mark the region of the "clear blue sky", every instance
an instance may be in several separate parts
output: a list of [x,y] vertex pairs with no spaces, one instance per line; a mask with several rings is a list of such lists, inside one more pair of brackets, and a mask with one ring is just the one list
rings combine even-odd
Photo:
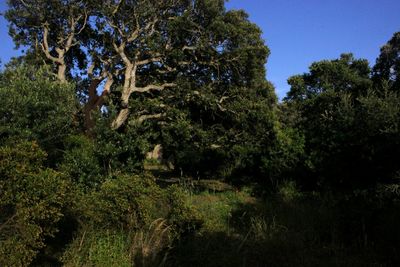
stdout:
[[340,53],[349,52],[354,53],[356,57],[368,59],[372,65],[379,54],[380,47],[386,43],[396,31],[400,31],[400,0],[229,0],[228,8],[245,9],[250,16],[250,20],[256,23],[263,31],[263,37],[271,51],[267,66],[267,78],[274,83],[277,93],[280,98],[284,97],[289,87],[286,82],[287,78],[295,74],[299,74],[307,71],[309,66],[312,62],[324,59],[333,59],[339,57]]
[[[353,52],[357,58],[367,58],[372,65],[379,53],[380,47],[387,42],[396,31],[400,31],[400,0],[230,0],[227,4],[228,8],[243,9],[250,15],[250,20],[256,23],[263,31],[263,37],[272,52],[267,65],[267,77],[275,85],[279,98],[284,97],[289,87],[286,82],[287,78],[295,74],[306,72],[312,62],[324,59],[333,59],[345,52]],[[7,27],[5,19],[0,16],[0,58],[4,64],[13,56],[18,54],[13,48],[13,44],[7,33]],[[0,13],[6,9],[5,0],[0,0]]]

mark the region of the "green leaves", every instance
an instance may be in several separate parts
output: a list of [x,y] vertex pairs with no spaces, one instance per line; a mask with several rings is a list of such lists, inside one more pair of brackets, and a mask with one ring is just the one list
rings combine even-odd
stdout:
[[381,52],[379,56],[373,69],[373,79],[378,86],[382,86],[386,81],[388,84],[390,89],[398,92],[400,89],[400,36],[400,32],[396,32],[388,43],[381,48]]
[[314,177],[314,185],[318,184],[326,188],[338,188],[345,190],[372,188],[376,187],[377,183],[386,183],[393,180],[398,169],[398,161],[395,156],[400,150],[397,139],[399,138],[398,123],[400,118],[399,109],[399,95],[390,88],[389,82],[377,84],[372,82],[370,69],[366,60],[356,60],[349,54],[345,54],[336,60],[315,62],[311,65],[309,73],[295,76],[289,79],[291,90],[286,98],[285,109],[291,117],[289,122],[292,127],[298,127],[304,135],[306,159],[303,168],[305,176]]
[[14,68],[8,69],[0,75],[0,114],[2,114],[0,121],[0,138],[4,143],[7,138],[15,139],[19,138],[29,140],[37,140],[42,147],[53,157],[58,153],[57,148],[62,142],[63,138],[71,132],[77,103],[72,85],[61,85],[54,81],[50,73],[44,68],[36,70],[32,67],[26,66],[21,66]]
[[44,239],[54,235],[57,230],[57,224],[63,215],[63,210],[67,203],[70,184],[64,175],[53,170],[44,168],[41,163],[45,160],[45,154],[34,142],[22,142],[0,147],[0,265],[5,266],[28,266],[40,249],[45,246]]

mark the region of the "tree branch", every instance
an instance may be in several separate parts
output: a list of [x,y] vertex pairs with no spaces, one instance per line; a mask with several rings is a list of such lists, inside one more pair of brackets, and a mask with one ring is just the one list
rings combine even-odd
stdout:
[[166,115],[166,113],[160,113],[156,114],[144,115],[139,116],[139,118],[135,120],[135,123],[140,125],[141,124],[145,121],[151,119],[160,119],[165,117]]
[[138,92],[142,93],[147,92],[152,90],[156,90],[160,91],[163,90],[168,87],[174,87],[177,85],[174,83],[164,83],[166,84],[158,85],[153,85],[155,84],[144,86],[146,87],[136,87],[131,91],[134,92]]
[[83,12],[85,13],[84,17],[84,21],[82,26],[78,32],[75,34],[78,35],[83,31],[87,24],[88,15],[86,10]]
[[48,23],[45,23],[44,27],[43,25],[43,43],[40,44],[42,49],[42,50],[47,58],[55,63],[62,64],[63,64],[63,61],[59,58],[57,58],[53,56],[50,54],[50,50],[48,42],[48,33],[49,35]]
[[123,0],[119,1],[119,2],[115,8],[112,13],[112,16],[116,16],[115,15],[118,11],[120,7],[124,1],[125,0]]
[[137,14],[136,15],[136,11],[134,14],[136,26],[135,25],[135,29],[128,38],[127,41],[129,43],[130,43],[137,39],[140,33],[140,27],[139,18]]
[[136,65],[139,66],[146,65],[150,63],[157,62],[158,62],[162,61],[163,57],[162,59],[161,54],[155,57],[139,61],[136,62]]

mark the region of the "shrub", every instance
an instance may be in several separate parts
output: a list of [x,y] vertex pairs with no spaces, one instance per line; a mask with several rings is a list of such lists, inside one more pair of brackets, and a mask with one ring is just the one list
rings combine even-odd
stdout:
[[62,258],[65,267],[93,266],[100,267],[127,267],[132,266],[129,254],[129,240],[124,232],[104,231],[84,231],[69,245]]
[[57,231],[57,224],[63,215],[62,211],[66,203],[69,186],[69,182],[62,174],[49,169],[43,168],[42,163],[46,159],[46,155],[38,146],[35,142],[25,142],[8,146],[0,147],[0,251],[0,266],[28,266],[35,257],[39,250],[45,246],[45,239],[54,235]]
[[93,141],[86,137],[82,135],[72,135],[67,137],[65,141],[65,151],[64,156],[62,161],[59,165],[59,169],[63,172],[68,174],[76,184],[80,186],[82,189],[87,190],[100,186],[101,182],[103,181],[103,177],[101,175],[101,170],[98,158],[96,157],[96,153]]
[[77,101],[74,92],[74,88],[70,85],[63,85],[55,81],[49,73],[43,68],[38,70],[30,66],[20,66],[16,68],[11,68],[0,74],[0,140],[4,140],[10,138],[20,138],[31,141],[36,140],[49,156],[48,159],[52,165],[59,159],[62,146],[63,140],[73,129]]
[[170,249],[172,242],[171,227],[167,225],[166,220],[161,218],[156,220],[146,229],[136,232],[133,238],[130,250],[130,254],[132,255],[134,266],[143,267],[162,266],[165,262],[167,258],[168,250]]
[[151,176],[125,175],[120,174],[106,180],[101,185],[98,191],[94,191],[85,198],[86,203],[82,203],[80,207],[84,208],[83,212],[96,227],[102,227],[110,229],[114,229],[135,230],[149,224],[155,219],[161,217],[163,211],[159,209],[162,198],[162,194],[161,190],[154,181]]
[[195,208],[188,203],[187,198],[187,194],[183,190],[183,189],[176,185],[173,185],[166,189],[164,192],[166,198],[166,202],[168,206],[168,213],[167,218],[169,222],[173,225],[175,230],[178,235],[184,235],[192,233],[200,229],[203,224],[203,220],[201,216]]

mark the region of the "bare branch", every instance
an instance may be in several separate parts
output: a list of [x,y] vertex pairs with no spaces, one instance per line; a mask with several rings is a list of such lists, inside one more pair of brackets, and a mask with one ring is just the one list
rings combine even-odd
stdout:
[[79,35],[85,28],[87,24],[88,16],[87,12],[88,11],[84,10],[85,15],[84,16],[84,21],[82,26],[78,32],[77,31],[76,35]]
[[189,50],[193,51],[197,49],[197,47],[195,46],[186,46],[186,45],[182,47],[182,49],[183,51],[188,50]]
[[167,115],[164,113],[158,113],[158,114],[142,115],[137,119],[136,118],[135,123],[140,124],[147,120],[152,119],[160,119],[165,117]]
[[119,46],[114,42],[113,41],[113,46],[115,50],[120,56],[121,58],[127,66],[130,65],[132,65],[132,63],[127,56],[125,52],[126,43],[124,42]]
[[0,225],[0,233],[8,224],[9,226],[10,222],[12,222],[12,221],[17,215],[16,213],[14,214],[3,223]]
[[152,36],[156,31],[155,28],[156,24],[158,21],[158,20],[156,17],[152,22],[145,27],[146,32],[147,31],[150,29],[150,31],[148,32],[148,36]]
[[106,97],[110,94],[111,90],[111,87],[114,82],[113,76],[110,73],[107,77],[107,80],[104,86],[102,94],[98,97],[96,102],[94,106],[96,107],[100,107],[104,104]]
[[115,15],[118,11],[120,7],[124,1],[125,0],[123,0],[119,1],[119,2],[115,8],[112,13],[112,16],[116,16]]
[[220,104],[222,104],[226,99],[230,99],[229,98],[228,96],[222,96],[218,102]]
[[91,82],[88,89],[89,97],[90,100],[94,101],[96,100],[93,100],[97,98],[97,94],[96,92],[98,87],[102,80],[103,79],[95,78],[91,81]]
[[124,32],[123,32],[121,28],[114,24],[111,20],[107,20],[107,23],[113,28],[118,31],[118,32],[122,38],[125,38],[126,36]]
[[55,63],[62,64],[63,64],[63,61],[59,58],[57,58],[53,56],[50,54],[50,50],[48,42],[48,33],[49,35],[48,23],[46,23],[43,27],[43,43],[41,43],[41,46],[42,50],[47,58]]
[[139,66],[146,65],[150,63],[157,62],[158,62],[162,61],[163,57],[162,59],[161,54],[155,57],[139,61],[136,62],[136,65]]
[[140,33],[140,27],[139,18],[137,14],[136,15],[136,11],[134,14],[136,26],[135,25],[135,29],[128,38],[127,41],[129,43],[130,43],[137,39]]
[[170,87],[174,87],[177,85],[174,83],[164,83],[166,84],[158,85],[150,85],[143,87],[136,87],[131,91],[134,92],[138,92],[142,93],[147,92],[153,90],[155,90],[160,91],[165,89],[166,88]]

